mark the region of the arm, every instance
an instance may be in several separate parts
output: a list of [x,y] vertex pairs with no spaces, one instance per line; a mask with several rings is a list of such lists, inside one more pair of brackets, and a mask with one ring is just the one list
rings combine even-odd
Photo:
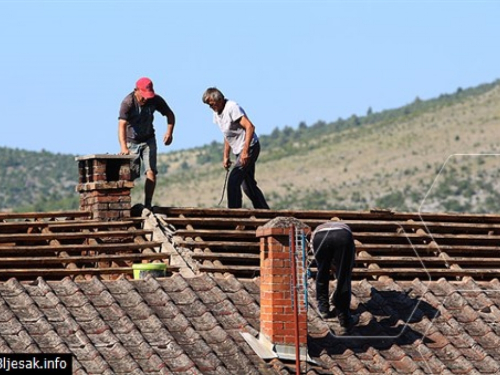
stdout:
[[173,132],[175,124],[175,116],[172,110],[167,106],[168,109],[166,114],[167,120],[167,129],[163,139],[164,144],[168,146],[172,143],[173,139]]
[[228,169],[231,165],[232,164],[230,158],[230,147],[229,143],[225,140],[224,141],[223,162],[223,167],[226,169]]
[[249,151],[250,145],[254,135],[255,127],[251,121],[250,121],[246,115],[244,115],[239,119],[239,123],[245,130],[245,143],[242,151],[240,155],[240,161],[243,167],[246,165],[249,159]]
[[118,128],[118,135],[120,146],[120,154],[124,155],[128,155],[129,154],[129,150],[127,145],[126,134],[127,121],[122,119],[119,119]]

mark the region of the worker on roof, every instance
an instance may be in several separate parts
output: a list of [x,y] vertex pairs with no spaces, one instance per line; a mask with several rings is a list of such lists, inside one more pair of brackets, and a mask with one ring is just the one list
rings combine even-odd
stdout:
[[[340,325],[344,328],[349,329],[356,324],[359,317],[352,315],[350,310],[351,294],[351,280],[355,257],[355,245],[350,227],[345,223],[338,221],[329,221],[320,225],[312,232],[310,244],[313,250],[315,259],[317,264],[316,287],[316,297],[319,313],[322,318],[330,318],[338,315]],[[335,291],[329,299],[329,292],[330,272],[333,271],[337,280],[337,286]],[[334,307],[333,311],[330,307]]]
[[141,163],[146,175],[145,188],[145,197],[144,204],[146,208],[151,208],[153,196],[156,184],[157,166],[157,146],[155,132],[153,125],[154,115],[155,110],[167,118],[167,129],[163,138],[163,143],[167,146],[171,144],[173,139],[173,131],[175,123],[175,115],[165,100],[159,95],[155,93],[152,81],[146,77],[142,77],[136,82],[136,86],[133,91],[124,98],[120,106],[119,115],[118,133],[121,155],[136,155],[131,164],[131,177],[133,181],[140,176],[141,168]]
[[255,127],[248,117],[243,109],[236,102],[226,99],[220,90],[211,86],[204,93],[202,99],[203,103],[208,104],[213,111],[213,122],[218,125],[224,136],[223,167],[227,170],[231,167],[230,151],[232,150],[236,157],[236,161],[229,175],[227,191],[228,208],[242,208],[242,190],[251,201],[255,209],[269,209],[267,202],[255,179],[255,165],[260,152],[260,146],[259,139],[255,131]]

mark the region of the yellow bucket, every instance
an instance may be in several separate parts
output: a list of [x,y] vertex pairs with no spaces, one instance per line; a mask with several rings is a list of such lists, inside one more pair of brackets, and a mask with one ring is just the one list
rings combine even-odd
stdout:
[[133,275],[134,279],[138,280],[139,279],[144,279],[149,273],[153,277],[165,277],[166,265],[165,263],[142,263],[140,264],[132,264],[133,271]]

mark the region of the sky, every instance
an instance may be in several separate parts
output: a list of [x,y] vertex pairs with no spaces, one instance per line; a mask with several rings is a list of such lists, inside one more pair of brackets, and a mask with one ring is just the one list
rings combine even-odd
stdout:
[[[0,147],[78,155],[118,153],[118,112],[122,99],[133,90],[136,80],[143,76],[151,78],[156,92],[166,100],[176,115],[173,145],[159,147],[160,153],[196,147],[222,140],[221,132],[212,122],[212,111],[200,100],[206,88],[214,86],[243,107],[259,134],[268,135],[276,128],[296,127],[302,122],[311,125],[318,121],[330,122],[353,115],[364,116],[369,108],[376,112],[406,105],[418,97],[423,100],[500,79],[500,49],[497,44],[500,36],[500,1],[413,0],[304,0],[206,1],[174,0],[79,0],[52,1],[44,0],[0,0],[0,75],[3,88],[0,92],[1,126]],[[160,141],[166,129],[166,119],[157,113],[154,120],[157,136]]]

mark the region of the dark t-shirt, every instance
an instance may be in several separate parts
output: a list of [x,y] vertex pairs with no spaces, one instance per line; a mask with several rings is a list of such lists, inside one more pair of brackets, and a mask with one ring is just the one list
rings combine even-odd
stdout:
[[154,126],[153,128],[154,112],[156,111],[160,112],[164,117],[171,110],[165,100],[161,96],[156,95],[152,98],[147,100],[143,106],[140,106],[135,97],[134,92],[132,92],[124,98],[121,104],[119,114],[119,119],[127,121],[127,142],[138,143],[144,142],[155,136]]

